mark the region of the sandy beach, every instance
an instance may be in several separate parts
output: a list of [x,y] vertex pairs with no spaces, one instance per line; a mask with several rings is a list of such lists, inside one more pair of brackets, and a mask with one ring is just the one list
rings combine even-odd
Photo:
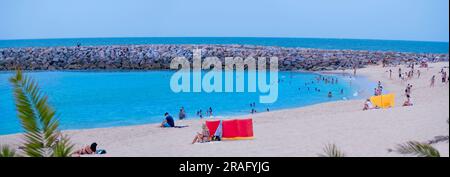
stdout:
[[[365,76],[374,82],[381,81],[385,89],[396,95],[396,103],[394,108],[362,111],[364,100],[339,101],[298,108],[267,112],[244,116],[234,118],[253,118],[255,140],[227,141],[199,144],[190,144],[196,132],[200,131],[202,120],[198,119],[193,120],[177,121],[177,124],[190,125],[186,128],[174,128],[166,129],[158,128],[159,124],[152,124],[133,126],[63,131],[70,136],[76,148],[95,142],[99,144],[98,148],[107,150],[107,154],[98,156],[194,156],[208,157],[219,156],[257,156],[314,157],[323,152],[325,145],[329,143],[334,143],[348,156],[405,156],[387,150],[391,148],[395,148],[397,144],[413,141],[425,142],[431,140],[436,136],[449,136],[449,126],[446,122],[449,118],[449,85],[441,83],[441,76],[439,72],[443,66],[448,74],[448,62],[430,64],[430,69],[420,68],[421,74],[420,79],[415,75],[411,80],[404,82],[398,78],[398,67],[392,67],[370,66],[366,68],[357,70],[357,74]],[[0,136],[0,144],[7,144],[17,148],[21,140],[21,134]],[[404,89],[408,83],[413,85],[412,94],[412,101],[414,105],[409,107],[401,107],[405,100]],[[442,156],[449,156],[449,142],[441,142],[432,145],[439,150]],[[436,84],[434,88],[429,88],[431,76],[436,74]],[[393,70],[392,79],[389,78],[389,69]],[[410,71],[403,64],[402,71]]]

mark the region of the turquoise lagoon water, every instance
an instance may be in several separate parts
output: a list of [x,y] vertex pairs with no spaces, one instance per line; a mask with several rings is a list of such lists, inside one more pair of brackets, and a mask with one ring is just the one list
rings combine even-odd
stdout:
[[[330,101],[361,98],[370,94],[374,84],[363,78],[352,79],[344,76],[335,75],[339,82],[335,85],[320,83],[311,84],[319,74],[309,73],[287,72],[279,72],[279,93],[278,100],[271,104],[259,104],[259,96],[267,94],[246,92],[240,93],[173,93],[170,88],[170,79],[174,71],[132,71],[128,72],[30,72],[26,74],[37,80],[41,88],[49,97],[49,102],[57,111],[62,129],[73,129],[103,127],[108,127],[161,122],[164,113],[169,112],[177,119],[180,107],[184,106],[189,119],[197,118],[196,111],[201,109],[205,116],[206,110],[211,106],[215,115],[220,117],[250,114],[250,103],[256,102],[256,108],[258,112],[264,111],[268,108],[272,110],[310,105]],[[16,116],[11,85],[7,80],[14,73],[6,72],[0,74],[0,134],[8,134],[21,132],[20,124]],[[332,91],[334,95],[331,99],[327,97],[328,91]],[[340,94],[340,89],[344,89],[344,94]],[[247,85],[247,73],[245,79]],[[354,92],[360,92],[357,96]],[[316,87],[320,92],[315,91]]]
[[412,53],[449,53],[449,42],[433,42],[411,41],[381,40],[340,39],[314,38],[273,38],[239,37],[145,37],[141,38],[90,38],[56,39],[13,40],[0,40],[0,48],[29,47],[69,46],[74,46],[79,43],[83,46],[116,45],[149,44],[229,44],[252,45],[291,47],[311,48],[328,49],[347,49],[358,50],[381,51],[414,52]]

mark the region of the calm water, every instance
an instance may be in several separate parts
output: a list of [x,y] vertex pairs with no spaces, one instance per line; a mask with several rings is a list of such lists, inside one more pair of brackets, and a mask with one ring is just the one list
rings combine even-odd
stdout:
[[[339,78],[339,84],[304,84],[315,80],[317,74],[309,73],[279,72],[279,96],[277,102],[270,104],[258,104],[260,93],[175,93],[171,91],[169,84],[173,71],[150,71],[146,72],[40,72],[26,73],[38,81],[42,89],[49,97],[50,104],[55,108],[60,116],[60,121],[62,129],[71,129],[118,126],[160,122],[165,112],[170,112],[176,119],[181,106],[185,107],[188,118],[197,118],[196,111],[202,109],[203,113],[211,106],[216,116],[244,115],[249,113],[251,109],[249,103],[256,102],[256,111],[265,111],[267,107],[271,110],[301,106],[337,100],[361,98],[371,93],[371,89],[374,85],[364,78],[352,79],[341,76],[334,76]],[[13,73],[0,73],[0,134],[19,133],[21,129],[16,115],[11,87],[8,79]],[[335,94],[333,98],[327,98],[327,91],[331,91]],[[321,90],[321,92],[314,91],[315,87]],[[344,88],[344,94],[338,93]],[[357,91],[363,92],[355,95]],[[306,88],[310,86],[310,91]]]
[[60,46],[74,46],[79,43],[84,46],[109,45],[120,45],[143,44],[230,44],[253,45],[291,47],[313,48],[326,49],[346,49],[359,50],[382,51],[395,51],[402,52],[425,53],[449,53],[449,42],[430,42],[408,41],[378,40],[337,39],[300,38],[260,38],[238,37],[232,37],[228,38],[222,37],[164,37],[157,38],[153,37],[151,38],[92,38],[70,39],[49,39],[27,40],[0,40],[0,48],[19,47],[37,47]]

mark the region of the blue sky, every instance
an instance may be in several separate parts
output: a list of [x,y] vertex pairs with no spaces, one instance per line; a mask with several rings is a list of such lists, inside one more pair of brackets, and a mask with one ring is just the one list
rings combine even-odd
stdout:
[[449,0],[443,0],[123,0],[122,0],[0,0],[0,39],[68,38],[91,37],[308,37],[407,40],[432,41],[449,41]]

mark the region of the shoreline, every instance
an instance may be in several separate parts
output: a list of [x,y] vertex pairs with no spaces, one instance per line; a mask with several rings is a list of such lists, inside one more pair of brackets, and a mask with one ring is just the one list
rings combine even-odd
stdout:
[[[406,84],[397,80],[394,73],[394,79],[390,80],[387,75],[386,70],[392,69],[396,74],[396,68],[392,67],[371,66],[358,70],[357,75],[362,75],[375,82],[381,80],[386,89],[396,94],[396,104],[394,108],[377,110],[361,111],[364,100],[333,101],[304,107],[275,110],[251,115],[230,117],[231,118],[241,118],[252,117],[254,123],[255,139],[246,141],[229,141],[190,145],[193,136],[200,128],[201,122],[208,119],[185,120],[178,124],[190,125],[188,128],[178,129],[161,129],[156,126],[160,124],[148,124],[107,128],[82,129],[62,131],[71,137],[77,148],[84,144],[96,142],[109,153],[104,156],[317,156],[327,143],[335,143],[343,151],[350,156],[404,156],[399,154],[389,153],[386,149],[393,148],[397,145],[411,140],[424,141],[430,140],[435,136],[448,135],[448,124],[444,121],[448,119],[449,92],[448,85],[440,85],[439,81],[436,88],[427,88],[428,82],[431,74],[435,74],[441,67],[445,66],[448,73],[448,62],[431,63],[432,68],[424,71],[421,79],[414,79],[410,81],[414,85],[413,92],[413,101],[415,105],[411,107],[400,107],[404,100],[402,92]],[[20,134],[0,135],[0,144],[16,145],[20,140]],[[448,157],[448,143],[439,143],[434,145],[443,155]],[[168,137],[170,141],[165,140],[164,137]]]
[[[371,85],[375,85],[375,81],[371,81],[365,76],[358,76],[361,82],[353,82],[353,86],[348,86],[348,81],[344,81],[349,77],[341,72],[322,72],[300,71],[281,71],[279,72],[287,73],[291,72],[300,73],[312,74],[324,76],[330,76],[340,78],[342,85],[340,86],[348,87],[346,86],[353,88],[347,93],[354,93],[355,91],[359,93],[358,96],[352,96],[348,97],[341,95],[336,95],[337,100],[330,100],[322,101],[314,103],[309,103],[305,105],[294,105],[290,104],[284,105],[279,105],[275,107],[271,107],[267,105],[260,105],[258,111],[254,114],[258,114],[267,112],[265,108],[270,108],[270,112],[280,111],[294,109],[302,108],[327,103],[334,102],[359,100],[363,99],[361,94],[360,90],[369,91],[372,89]],[[156,121],[152,121],[137,123],[132,123],[121,125],[102,126],[102,125],[95,126],[89,127],[83,127],[69,128],[61,129],[61,131],[71,131],[91,129],[108,128],[113,128],[133,126],[159,124],[163,117],[159,115],[153,115],[148,117],[150,119],[159,119]],[[199,117],[192,114],[192,116],[188,117],[182,121],[193,121],[215,119],[230,119],[234,117],[253,115],[246,109],[243,110],[233,111],[231,110],[221,111],[224,112],[217,115],[212,118],[206,118],[200,119]],[[78,72],[78,71],[30,71],[31,73],[50,72]],[[159,72],[154,70],[144,71],[139,70],[137,71],[123,71],[126,72]],[[20,132],[16,133],[0,134],[0,136],[16,135],[21,134]],[[80,71],[79,72],[96,73],[98,72],[92,71]],[[102,73],[109,73],[109,71],[99,71]],[[165,70],[160,70],[163,71],[175,72],[177,71]],[[367,81],[374,84],[368,85]],[[128,118],[122,118],[125,120]],[[2,74],[1,70],[0,74]],[[175,121],[179,121],[178,119]]]

